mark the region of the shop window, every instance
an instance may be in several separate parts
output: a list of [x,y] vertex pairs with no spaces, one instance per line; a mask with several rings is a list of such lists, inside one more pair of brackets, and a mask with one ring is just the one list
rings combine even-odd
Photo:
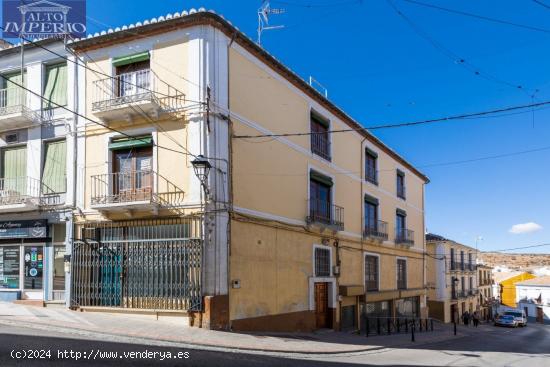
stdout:
[[5,289],[16,289],[20,288],[20,246],[0,246],[0,288]]

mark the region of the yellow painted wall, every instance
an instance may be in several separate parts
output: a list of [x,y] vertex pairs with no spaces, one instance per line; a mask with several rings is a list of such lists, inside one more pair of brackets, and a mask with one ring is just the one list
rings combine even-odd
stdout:
[[515,284],[519,282],[535,278],[534,274],[526,273],[522,273],[515,276],[500,282],[501,295],[501,303],[506,306],[515,308],[517,306],[516,301],[516,288]]

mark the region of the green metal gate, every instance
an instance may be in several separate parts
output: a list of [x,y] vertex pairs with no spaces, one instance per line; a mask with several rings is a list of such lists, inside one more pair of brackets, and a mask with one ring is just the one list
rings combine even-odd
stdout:
[[131,221],[98,223],[90,223],[76,226],[75,232],[79,237],[74,240],[71,260],[72,264],[72,281],[71,304],[76,307],[89,306],[159,310],[197,311],[202,309],[202,297],[201,280],[203,248],[201,220],[197,217],[168,220]]

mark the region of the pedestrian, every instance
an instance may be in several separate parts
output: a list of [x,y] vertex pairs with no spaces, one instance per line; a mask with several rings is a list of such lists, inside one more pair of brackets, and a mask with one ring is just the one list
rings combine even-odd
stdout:
[[473,323],[474,327],[476,327],[477,328],[479,324],[479,315],[478,311],[475,311],[473,315]]
[[469,326],[470,315],[469,315],[468,311],[465,311],[463,314],[463,322],[465,326]]

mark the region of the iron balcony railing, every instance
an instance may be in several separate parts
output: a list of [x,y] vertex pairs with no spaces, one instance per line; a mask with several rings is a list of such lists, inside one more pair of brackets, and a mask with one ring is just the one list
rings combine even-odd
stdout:
[[337,230],[343,230],[344,226],[344,208],[334,205],[327,201],[316,199],[309,199],[308,202],[309,213],[306,219],[306,223],[315,223],[324,225],[330,227],[332,227]]
[[164,207],[178,207],[182,205],[184,200],[184,191],[163,176],[152,170],[141,170],[139,171],[120,172],[105,174],[95,175],[91,177],[91,204],[96,206],[102,205],[144,202],[154,203]]
[[359,333],[368,337],[376,335],[387,335],[403,333],[407,334],[409,333],[434,331],[434,323],[436,328],[439,326],[439,321],[432,318],[427,318],[423,319],[412,315],[408,317],[383,317],[367,316],[363,313],[361,316],[361,323]]
[[16,205],[20,204],[33,203],[36,205],[55,205],[59,204],[60,195],[41,182],[40,180],[29,177],[17,177],[15,178],[0,178],[0,206]]
[[371,223],[366,223],[363,234],[365,238],[371,238],[383,240],[388,240],[387,222],[382,221],[378,220]]
[[395,238],[395,242],[398,244],[402,244],[411,246],[414,245],[414,231],[409,229],[397,228],[396,229]]
[[30,96],[24,89],[11,87],[10,88],[2,89],[0,91],[0,116],[23,112],[29,105],[29,100]]
[[365,168],[365,180],[372,183],[376,185],[378,185],[378,172],[375,167],[367,166]]
[[458,299],[458,292],[454,289],[452,289],[451,292],[451,298],[455,300]]
[[327,135],[321,134],[311,134],[311,149],[313,153],[327,160],[331,161],[331,148],[330,141]]
[[160,109],[168,112],[181,110],[185,105],[185,95],[175,88],[159,79],[150,68],[138,71],[120,74],[113,77],[98,80],[93,82],[94,88],[93,87],[92,111],[103,111],[117,108],[123,105],[140,103],[141,102],[153,102],[159,105]]
[[459,291],[458,292],[458,298],[466,298],[468,296],[468,292],[465,290],[461,290]]

